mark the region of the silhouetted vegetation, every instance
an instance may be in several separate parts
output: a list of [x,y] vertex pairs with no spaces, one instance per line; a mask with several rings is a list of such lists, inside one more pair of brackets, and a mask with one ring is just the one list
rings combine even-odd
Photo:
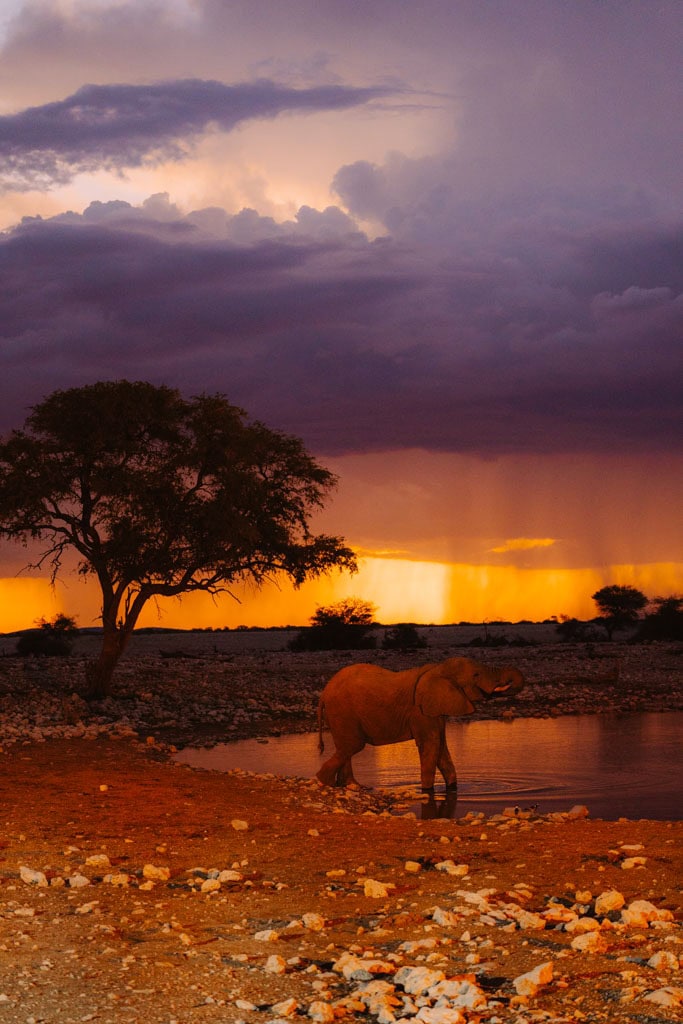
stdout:
[[288,645],[289,649],[294,651],[347,650],[370,649],[376,647],[376,639],[367,634],[374,626],[375,607],[370,603],[357,598],[349,598],[329,606],[319,606],[311,619],[311,625],[303,629],[292,638]]
[[19,639],[16,646],[17,653],[21,656],[32,656],[65,657],[72,653],[74,641],[78,634],[78,628],[74,619],[60,613],[50,623],[43,619],[39,622],[39,628],[22,634]]
[[654,598],[651,604],[654,610],[645,616],[638,631],[636,639],[645,641],[660,640],[683,640],[683,597],[676,596]]
[[646,606],[648,602],[646,596],[632,586],[611,585],[602,588],[593,594],[592,598],[596,603],[600,612],[600,620],[606,631],[610,641],[615,631],[624,629],[637,622],[639,614]]
[[556,627],[557,634],[566,642],[593,642],[597,640],[599,635],[592,623],[588,623],[566,616],[560,616],[560,620]]
[[50,566],[53,579],[59,574],[67,548],[78,552],[80,573],[95,577],[102,591],[102,646],[98,658],[87,667],[88,697],[102,697],[110,691],[113,671],[130,638],[143,607],[152,599],[197,591],[217,594],[246,579],[259,586],[281,571],[297,585],[332,568],[356,569],[355,554],[337,537],[309,533],[310,514],[322,506],[336,479],[307,453],[300,440],[247,421],[245,412],[218,395],[202,395],[186,401],[176,389],[122,380],[55,392],[34,408],[25,425],[0,443],[0,536],[44,544],[37,563]]
[[390,650],[415,650],[427,647],[427,641],[419,634],[415,625],[410,623],[400,623],[386,631],[382,644],[383,649]]

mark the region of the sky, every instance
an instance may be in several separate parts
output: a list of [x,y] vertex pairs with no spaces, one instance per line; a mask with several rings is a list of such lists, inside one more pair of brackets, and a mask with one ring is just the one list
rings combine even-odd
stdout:
[[[297,435],[340,482],[315,528],[343,535],[359,553],[361,572],[291,591],[287,586],[213,602],[202,597],[150,610],[149,625],[301,624],[321,605],[353,594],[375,603],[381,621],[451,622],[594,615],[593,591],[609,583],[635,585],[650,597],[683,593],[682,474],[683,177],[682,84],[683,5],[677,0],[365,0],[171,0],[4,0],[0,22],[0,432],[21,426],[30,408],[53,390],[122,377],[179,387],[186,395],[218,391],[268,425]],[[0,631],[64,608],[87,626],[97,618],[96,598],[68,577],[52,592],[46,581],[23,573],[24,551],[0,546]]]

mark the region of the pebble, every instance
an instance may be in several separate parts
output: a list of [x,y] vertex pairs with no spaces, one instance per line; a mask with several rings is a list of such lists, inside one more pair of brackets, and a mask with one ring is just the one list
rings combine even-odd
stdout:
[[541,986],[549,984],[553,977],[553,962],[547,962],[537,966],[532,970],[515,978],[513,981],[514,988],[519,995],[530,996],[535,996]]

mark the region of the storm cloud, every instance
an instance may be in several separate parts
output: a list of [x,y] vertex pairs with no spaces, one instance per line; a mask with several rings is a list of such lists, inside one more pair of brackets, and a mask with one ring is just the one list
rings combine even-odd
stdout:
[[196,138],[209,130],[229,132],[241,123],[258,118],[272,118],[284,112],[314,112],[343,110],[379,99],[397,91],[378,87],[361,88],[333,85],[296,89],[266,80],[230,85],[217,81],[193,79],[140,85],[132,84],[84,85],[67,98],[0,117],[0,184],[7,189],[47,188],[70,181],[76,174],[99,169],[118,170],[183,158]]
[[512,260],[492,222],[475,249],[428,250],[400,237],[368,238],[342,209],[302,209],[294,220],[280,223],[247,210],[235,215],[213,208],[182,216],[163,195],[140,206],[94,203],[83,214],[28,220],[1,239],[0,252],[4,288],[0,301],[2,371],[12,396],[3,409],[4,428],[20,422],[43,374],[46,390],[103,377],[143,378],[175,384],[190,391],[217,390],[270,423],[303,436],[317,451],[334,454],[415,447],[486,455],[539,452],[676,450],[683,439],[676,366],[680,366],[680,329],[683,318],[683,229],[616,224],[581,231],[568,219],[548,237],[531,232],[519,237]]

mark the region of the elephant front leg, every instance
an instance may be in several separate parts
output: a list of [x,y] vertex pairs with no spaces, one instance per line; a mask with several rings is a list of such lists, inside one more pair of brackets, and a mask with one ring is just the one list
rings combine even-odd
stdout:
[[434,733],[416,738],[420,759],[421,783],[421,789],[423,793],[434,794],[435,777],[438,755],[439,757],[439,743],[438,734]]
[[437,761],[437,766],[445,781],[447,793],[457,793],[457,776],[456,769],[446,742],[445,727],[445,721],[441,727],[439,753]]

